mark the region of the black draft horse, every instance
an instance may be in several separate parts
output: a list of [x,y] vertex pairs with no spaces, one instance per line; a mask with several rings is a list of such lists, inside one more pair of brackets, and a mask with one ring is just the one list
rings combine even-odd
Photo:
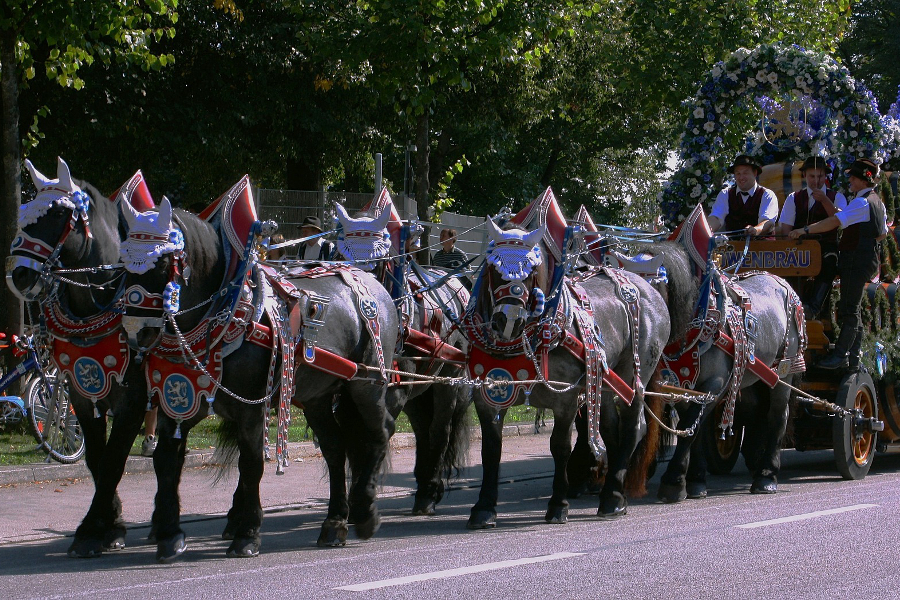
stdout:
[[[97,268],[118,263],[120,241],[125,229],[116,202],[107,199],[89,183],[73,179],[65,162],[59,158],[57,177],[49,180],[25,160],[38,194],[20,208],[19,229],[7,265],[7,281],[14,293],[27,300],[37,300],[50,335],[57,367],[69,377],[70,398],[85,437],[85,460],[95,485],[93,500],[77,530],[67,554],[72,557],[91,557],[126,546],[121,502],[116,491],[124,471],[126,460],[142,424],[147,402],[146,385],[143,372],[132,364],[130,353],[120,337],[120,313],[118,306],[124,288],[121,270]],[[119,192],[126,202],[138,199],[140,189],[144,191],[143,203],[152,205],[139,171]],[[107,412],[114,413],[112,428],[107,439]],[[70,272],[57,274],[64,265]]]
[[[314,367],[300,360],[292,379],[301,382],[293,391],[293,403],[302,406],[319,443],[329,470],[331,490],[329,509],[317,543],[321,546],[345,545],[350,519],[360,539],[371,538],[381,523],[375,505],[376,481],[387,453],[387,422],[384,381],[379,376],[380,365],[391,364],[398,326],[390,297],[369,275],[355,269],[345,278],[340,275],[296,273],[289,278],[301,303],[296,314],[321,320],[313,350],[320,355],[328,353],[375,375],[350,380]],[[212,216],[210,222],[182,210],[173,211],[165,198],[158,213],[129,214],[129,240],[147,239],[147,235],[165,239],[179,230],[184,249],[166,248],[147,269],[144,265],[127,276],[127,290],[142,288],[147,297],[164,297],[168,285],[177,282],[180,305],[162,325],[158,320],[162,310],[134,309],[127,303],[128,312],[145,321],[135,334],[135,343],[145,351],[156,352],[165,345],[183,347],[190,342],[184,332],[194,331],[213,315],[197,309],[227,288],[228,236],[222,234],[223,220]],[[246,556],[258,552],[260,515],[259,483],[263,472],[264,403],[252,401],[265,398],[270,370],[279,371],[270,350],[246,342],[223,359],[221,387],[215,391],[214,412],[224,419],[223,430],[233,432],[240,452],[240,479],[225,534],[235,536],[229,555]],[[153,518],[159,536],[184,542],[178,515],[177,488],[185,450],[184,439],[191,427],[207,413],[204,405],[192,419],[180,423],[160,411],[159,440],[154,457],[163,473]],[[261,277],[259,269],[253,268],[245,293],[272,294],[270,282]],[[311,349],[299,339],[299,328],[282,335],[282,343],[296,344],[296,356]],[[228,198],[249,191],[246,177],[224,197]],[[374,314],[376,340],[371,333],[362,305]],[[347,496],[345,462],[349,460],[353,483]],[[360,297],[359,289],[370,290],[370,296]],[[354,290],[346,283],[348,279],[358,284]],[[341,400],[336,407],[333,400],[339,392]],[[123,242],[124,255],[131,249]],[[140,251],[128,254],[131,261]]]

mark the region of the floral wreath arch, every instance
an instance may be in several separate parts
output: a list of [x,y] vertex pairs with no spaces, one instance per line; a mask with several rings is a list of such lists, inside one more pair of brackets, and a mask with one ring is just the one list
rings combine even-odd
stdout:
[[[752,50],[741,48],[713,66],[693,100],[687,103],[690,112],[680,142],[680,166],[665,185],[659,197],[663,218],[667,227],[674,228],[685,218],[697,203],[705,203],[709,209],[718,192],[714,187],[714,176],[723,174],[732,156],[726,153],[726,132],[730,123],[729,110],[733,104],[753,102],[753,98],[778,95],[811,99],[827,109],[831,115],[827,142],[831,157],[846,165],[857,157],[874,157],[879,164],[892,156],[900,156],[900,123],[895,116],[881,116],[874,95],[830,56],[798,47],[774,44],[760,46]],[[821,152],[823,144],[814,139],[797,147],[799,156]],[[749,151],[756,154],[758,146]]]

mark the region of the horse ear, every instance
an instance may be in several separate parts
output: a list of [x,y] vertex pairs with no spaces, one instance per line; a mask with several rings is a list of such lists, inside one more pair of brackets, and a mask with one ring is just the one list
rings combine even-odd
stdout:
[[524,236],[523,241],[527,246],[532,246],[536,245],[540,242],[543,237],[546,230],[546,223],[540,227],[540,228],[529,233]]
[[378,217],[374,219],[372,223],[374,228],[378,230],[385,230],[390,219],[393,206],[389,199],[387,203]]
[[30,160],[26,159],[25,164],[29,172],[35,187],[39,190],[44,187],[45,187],[51,183],[51,181],[38,171],[33,165]]
[[348,214],[344,208],[340,203],[335,202],[335,207],[337,216],[344,230],[348,230],[348,224],[352,221]]
[[80,189],[73,182],[68,165],[61,157],[58,157],[58,172],[57,176],[60,187],[72,192]]
[[490,237],[492,241],[497,242],[502,241],[503,237],[502,232],[493,221],[490,217],[487,218],[488,228],[488,232]]
[[165,226],[165,229],[171,229],[172,215],[173,210],[169,199],[164,195],[159,207],[159,214],[157,218],[157,227]]
[[122,200],[122,197],[121,193],[118,200],[119,208],[123,215],[128,229],[132,229],[136,224],[138,215],[140,214],[130,203]]

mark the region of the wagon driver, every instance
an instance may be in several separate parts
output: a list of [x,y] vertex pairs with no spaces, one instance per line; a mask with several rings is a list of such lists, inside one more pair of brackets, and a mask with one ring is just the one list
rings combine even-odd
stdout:
[[846,208],[818,222],[790,232],[789,236],[795,239],[804,234],[820,234],[840,228],[842,232],[838,248],[839,252],[838,265],[841,282],[838,316],[840,324],[840,333],[833,351],[818,362],[817,367],[823,369],[858,369],[862,332],[860,317],[860,304],[865,285],[877,274],[880,262],[879,244],[886,236],[888,231],[884,204],[874,189],[879,173],[879,168],[871,159],[858,159],[845,171],[849,176],[849,188],[853,196]]
[[738,155],[727,171],[735,176],[735,184],[721,191],[716,198],[708,220],[713,232],[723,229],[727,231],[744,230],[754,237],[762,236],[772,231],[777,218],[779,205],[775,193],[757,184],[757,178],[762,172],[761,166],[750,155]]
[[[844,195],[826,186],[831,169],[822,156],[811,156],[805,160],[800,170],[805,180],[806,188],[790,194],[786,199],[779,219],[777,233],[782,236],[786,236],[793,230],[801,230],[806,226],[832,216],[837,212],[847,209],[847,201]],[[804,301],[804,312],[807,319],[814,319],[818,315],[832,287],[833,281],[838,271],[838,252],[837,229],[821,234],[819,239],[822,259],[821,268],[813,283],[812,287]]]

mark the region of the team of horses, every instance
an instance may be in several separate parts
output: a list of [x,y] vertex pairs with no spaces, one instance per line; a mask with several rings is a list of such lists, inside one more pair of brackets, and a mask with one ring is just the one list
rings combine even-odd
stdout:
[[[275,418],[277,470],[289,465],[286,444],[291,405],[301,407],[326,459],[331,496],[318,540],[319,546],[344,546],[351,523],[358,538],[371,538],[380,526],[376,492],[397,415],[407,413],[416,438],[414,514],[433,515],[449,480],[466,462],[469,406],[473,402],[481,425],[483,482],[466,527],[479,530],[496,526],[503,421],[509,406],[526,403],[554,414],[550,445],[555,468],[545,521],[565,524],[569,505],[600,460],[607,470],[599,494],[598,517],[611,520],[626,515],[629,496],[641,495],[656,458],[663,401],[670,401],[683,423],[701,423],[718,399],[726,403],[721,429],[726,433],[737,402],[762,403],[768,411],[747,454],[755,493],[775,493],[790,392],[786,385],[801,370],[805,336],[800,302],[781,279],[761,272],[736,281],[716,271],[697,242],[712,239],[700,212],[689,235],[636,248],[632,268],[614,268],[605,263],[596,228],[585,213],[566,224],[550,189],[519,215],[487,219],[490,242],[470,294],[454,273],[418,266],[404,242],[417,234],[415,226],[401,221],[384,189],[361,215],[351,216],[338,204],[340,261],[272,264],[261,257],[262,241],[274,232],[275,224],[258,220],[247,176],[198,215],[176,208],[165,198],[156,207],[139,172],[108,199],[86,182],[74,179],[62,158],[52,179],[26,163],[38,193],[20,208],[19,230],[7,263],[7,282],[36,312],[34,320],[70,384],[73,406],[85,433],[86,461],[96,486],[93,499],[68,552],[71,557],[93,557],[125,546],[125,530],[116,489],[148,406],[159,405],[158,446],[152,458],[158,484],[151,530],[159,563],[175,560],[188,546],[180,522],[179,485],[190,429],[213,412],[219,417],[217,451],[227,463],[236,457],[239,476],[224,531],[229,557],[252,557],[260,553],[261,491],[269,417]],[[692,444],[695,428],[682,432],[657,494],[663,503],[706,496],[704,460]],[[685,353],[698,356],[688,381],[672,379],[672,367]],[[696,394],[661,393],[680,384]]]

